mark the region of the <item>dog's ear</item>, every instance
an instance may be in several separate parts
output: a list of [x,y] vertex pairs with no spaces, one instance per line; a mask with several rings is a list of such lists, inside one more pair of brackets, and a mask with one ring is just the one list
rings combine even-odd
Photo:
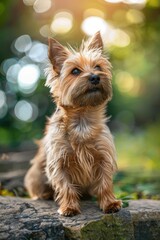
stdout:
[[88,50],[95,49],[95,50],[98,49],[102,51],[103,49],[103,42],[101,36],[100,31],[99,31],[89,39],[88,42],[87,46]]
[[48,49],[48,55],[51,63],[52,63],[54,71],[59,74],[61,70],[62,66],[64,62],[68,57],[69,55],[69,51],[59,43],[59,42],[52,38],[49,38],[48,41],[49,48]]

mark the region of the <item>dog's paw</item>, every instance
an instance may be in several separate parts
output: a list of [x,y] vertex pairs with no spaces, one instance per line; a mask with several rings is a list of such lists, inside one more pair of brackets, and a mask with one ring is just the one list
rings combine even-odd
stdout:
[[36,195],[35,195],[31,197],[33,201],[34,200],[39,200],[40,198]]
[[117,212],[121,209],[122,205],[122,201],[121,200],[117,200],[107,206],[104,210],[104,212],[110,214],[108,213],[113,213]]
[[78,208],[74,208],[70,207],[62,208],[61,207],[58,209],[58,213],[63,216],[70,217],[75,215],[80,214],[80,210]]

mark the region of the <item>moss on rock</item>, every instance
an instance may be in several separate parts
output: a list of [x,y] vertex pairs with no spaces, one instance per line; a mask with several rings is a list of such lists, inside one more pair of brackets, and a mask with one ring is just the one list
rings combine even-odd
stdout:
[[130,213],[122,210],[121,212],[114,214],[105,215],[102,219],[98,221],[94,221],[89,223],[81,229],[81,239],[86,240],[95,240],[93,239],[100,240],[106,240],[104,239],[112,240],[116,240],[114,239],[121,240],[130,240],[134,239],[133,229],[133,225],[131,221],[131,218]]

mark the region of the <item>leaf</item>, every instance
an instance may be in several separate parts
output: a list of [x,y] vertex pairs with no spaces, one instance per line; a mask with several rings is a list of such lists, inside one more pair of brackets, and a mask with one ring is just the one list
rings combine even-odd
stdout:
[[122,201],[122,207],[125,208],[129,206],[129,202],[127,201]]
[[5,196],[14,196],[13,192],[10,192],[10,191],[6,189],[2,189],[0,192],[0,195]]

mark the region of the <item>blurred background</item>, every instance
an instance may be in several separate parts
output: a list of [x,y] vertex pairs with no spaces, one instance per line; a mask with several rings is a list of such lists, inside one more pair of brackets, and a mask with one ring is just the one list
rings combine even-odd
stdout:
[[[77,47],[82,39],[92,35],[100,29],[103,38],[105,50],[113,65],[113,98],[108,107],[107,111],[111,119],[109,125],[114,136],[117,149],[119,172],[115,177],[116,186],[115,190],[117,194],[125,196],[129,193],[133,198],[160,198],[160,82],[160,0],[154,0],[73,0],[0,0],[0,7],[0,155],[0,169],[1,179],[7,179],[5,170],[9,165],[15,170],[17,166],[14,161],[22,165],[24,158],[28,160],[36,148],[34,140],[42,137],[46,116],[50,116],[55,107],[51,100],[48,88],[44,87],[45,80],[44,71],[47,64],[47,37],[54,37],[64,45],[70,44]],[[17,154],[25,151],[25,154],[17,155]],[[12,171],[12,176],[18,175]]]

